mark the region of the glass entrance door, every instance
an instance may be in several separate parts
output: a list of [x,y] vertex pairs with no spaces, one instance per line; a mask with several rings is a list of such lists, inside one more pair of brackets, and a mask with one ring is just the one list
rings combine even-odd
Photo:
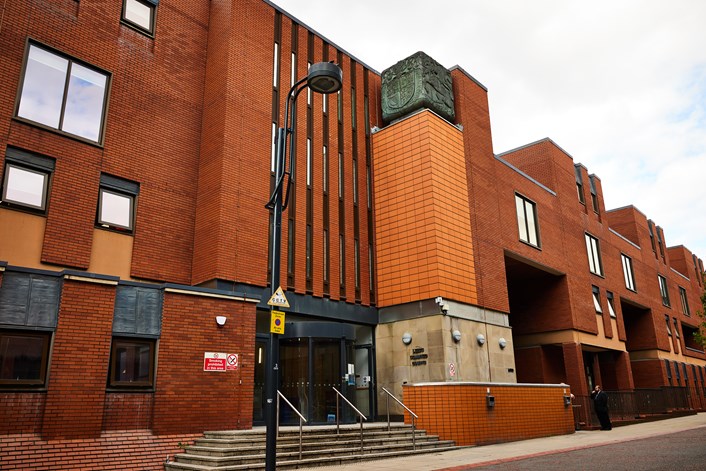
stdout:
[[267,362],[268,343],[269,339],[262,339],[258,337],[255,343],[254,387],[253,398],[253,425],[264,425],[265,386],[265,366]]

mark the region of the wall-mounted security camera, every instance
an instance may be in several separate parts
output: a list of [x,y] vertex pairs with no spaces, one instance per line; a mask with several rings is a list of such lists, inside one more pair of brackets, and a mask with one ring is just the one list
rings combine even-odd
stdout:
[[449,305],[445,303],[440,306],[442,312],[444,313],[448,313],[449,309]]

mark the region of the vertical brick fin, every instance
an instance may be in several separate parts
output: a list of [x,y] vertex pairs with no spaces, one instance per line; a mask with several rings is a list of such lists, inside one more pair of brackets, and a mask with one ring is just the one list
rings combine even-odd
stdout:
[[264,206],[269,196],[270,153],[272,92],[273,27],[252,30],[250,24],[274,25],[274,11],[267,3],[237,2],[212,2],[209,27],[201,144],[195,224],[192,283],[196,284],[213,279],[232,280],[260,285],[266,285],[267,267],[261,262],[267,253],[268,216]]
[[478,302],[471,235],[469,198],[466,183],[466,172],[462,132],[429,111],[424,111],[388,127],[374,135],[373,143],[375,158],[376,192],[375,196],[378,262],[377,267],[379,296],[378,305],[382,307],[441,296],[474,305]]
[[54,339],[42,433],[44,438],[50,439],[69,438],[95,438],[100,437],[109,360],[115,286],[64,280],[58,325]]

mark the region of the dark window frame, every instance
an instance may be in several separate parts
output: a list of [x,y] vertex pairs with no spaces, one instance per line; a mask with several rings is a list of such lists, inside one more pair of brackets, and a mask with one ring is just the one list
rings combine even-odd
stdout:
[[[100,181],[95,223],[98,228],[111,230],[122,233],[134,233],[136,223],[137,203],[139,192],[139,184],[120,178],[105,174],[102,174]],[[126,198],[130,201],[129,216],[129,222],[127,226],[114,222],[102,219],[102,212],[104,196],[105,193]]]
[[[99,147],[103,147],[104,142],[112,80],[112,73],[101,68],[32,39],[27,38],[23,62],[12,118],[27,124]],[[56,127],[19,115],[28,66],[30,51],[33,46],[43,51],[68,61],[60,113],[59,123]],[[71,78],[71,68],[74,63],[94,72],[105,76],[105,85],[97,141],[62,129],[68,95],[69,82]]]
[[[111,343],[110,358],[108,381],[108,387],[118,389],[153,389],[156,376],[155,372],[157,351],[157,340],[135,337],[114,336]],[[149,347],[148,379],[144,380],[123,380],[115,377],[119,370],[117,363],[119,359],[118,350],[123,347],[134,347],[137,346],[145,346]],[[132,362],[133,366],[138,363]]]
[[[541,242],[537,211],[537,204],[525,196],[515,192],[515,204],[517,215],[518,230],[519,236],[519,240],[524,243],[536,248],[541,248]],[[532,215],[528,214],[528,208],[531,209]],[[523,234],[526,234],[526,238],[523,238]],[[522,212],[520,214],[520,204]]]
[[628,256],[621,252],[621,262],[623,270],[625,285],[628,290],[635,292],[637,292],[632,261],[632,258]]
[[686,289],[680,286],[679,287],[679,292],[681,301],[682,309],[683,314],[689,317],[691,316],[690,311]]
[[[157,11],[159,0],[124,0],[121,13],[121,23],[146,35],[152,38],[155,36]],[[132,1],[139,4],[143,5],[151,10],[150,26],[147,28],[131,20],[126,17],[128,1]]]
[[660,291],[661,296],[664,307],[671,307],[666,277],[658,274],[658,280]]
[[590,272],[598,276],[603,277],[604,275],[600,249],[600,242],[598,238],[586,232],[585,235],[585,239]]
[[[37,379],[15,379],[3,378],[5,368],[2,363],[7,360],[0,355],[0,387],[21,388],[42,388],[46,386],[47,376],[53,331],[34,330],[34,331],[7,329],[5,330],[0,330],[0,347],[4,345],[4,338],[11,337],[28,337],[39,338],[43,340],[39,370],[39,374]],[[0,354],[4,349],[0,348]]]
[[[16,209],[20,209],[31,212],[41,214],[46,214],[48,207],[49,193],[51,186],[51,179],[53,172],[26,165],[7,159],[6,158],[4,169],[2,183],[2,191],[0,194],[0,203],[5,207]],[[25,172],[40,175],[43,177],[42,187],[41,204],[38,206],[30,203],[8,198],[7,193],[10,178],[11,168]]]

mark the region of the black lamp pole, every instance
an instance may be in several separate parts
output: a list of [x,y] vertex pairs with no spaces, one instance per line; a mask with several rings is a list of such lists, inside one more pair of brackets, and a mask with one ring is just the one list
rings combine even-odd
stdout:
[[[300,92],[308,87],[316,93],[327,94],[338,92],[342,85],[342,71],[337,65],[327,62],[320,62],[310,66],[307,76],[294,84],[288,93],[285,105],[284,127],[278,129],[275,147],[275,187],[266,208],[272,210],[273,222],[271,237],[271,296],[280,286],[281,238],[281,229],[282,213],[287,208],[289,196],[289,188],[284,196],[284,176],[288,175],[288,188],[292,178],[292,158],[290,158],[289,170],[285,172],[287,147],[286,138],[290,135],[290,148],[294,140],[295,130],[296,100]],[[276,471],[277,413],[277,385],[279,377],[279,347],[278,334],[270,332],[269,349],[266,362],[265,383],[266,396],[265,411],[266,435],[266,471]],[[271,316],[275,307],[271,305]],[[290,117],[290,102],[292,110]]]

